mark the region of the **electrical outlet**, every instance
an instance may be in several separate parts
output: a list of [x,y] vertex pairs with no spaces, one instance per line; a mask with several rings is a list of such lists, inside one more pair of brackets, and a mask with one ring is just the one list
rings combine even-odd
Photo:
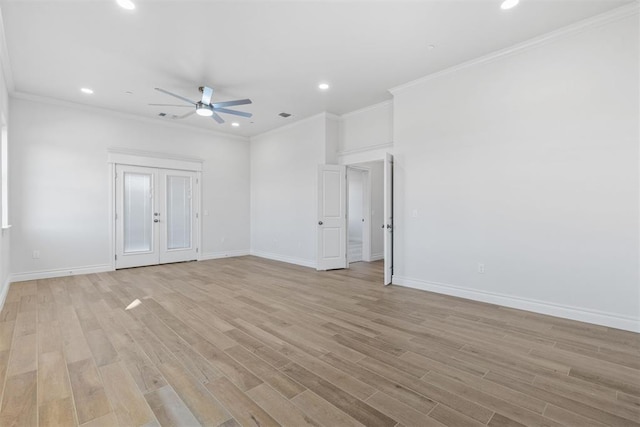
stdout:
[[40,254],[39,250],[34,250],[32,254],[32,258],[34,259],[38,259],[40,258]]
[[477,267],[478,271],[478,273],[483,274],[485,273],[485,264],[483,263],[478,263]]

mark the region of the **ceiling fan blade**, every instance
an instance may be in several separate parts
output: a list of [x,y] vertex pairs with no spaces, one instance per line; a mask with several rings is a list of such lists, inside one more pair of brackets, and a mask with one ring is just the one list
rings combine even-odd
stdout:
[[202,103],[206,104],[204,105],[208,105],[211,103],[211,99],[213,94],[213,89],[205,86],[203,88]]
[[235,115],[249,118],[252,117],[252,113],[245,112],[227,109],[225,108],[214,108],[215,111],[218,112]]
[[225,122],[224,119],[215,112],[213,112],[212,116],[211,116],[214,120],[220,124],[221,124]]
[[221,102],[217,102],[211,105],[215,108],[232,106],[250,104],[253,102],[249,99],[244,99],[240,100],[228,101]]
[[147,105],[151,106],[155,106],[172,107],[193,108],[193,106],[187,105],[169,104],[160,104],[152,103]]
[[180,116],[173,116],[172,119],[176,120],[183,119],[192,115],[195,114],[196,111],[194,110]]
[[196,105],[196,102],[189,99],[176,94],[170,92],[160,88],[155,88],[155,90],[166,94],[182,100],[189,103],[193,105]]

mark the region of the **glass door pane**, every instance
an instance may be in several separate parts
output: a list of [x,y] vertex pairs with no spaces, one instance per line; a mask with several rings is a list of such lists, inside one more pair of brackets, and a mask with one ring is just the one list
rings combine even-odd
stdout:
[[153,245],[152,224],[153,213],[152,186],[152,174],[125,172],[123,178],[123,233],[124,253],[148,252],[152,250]]
[[191,247],[192,225],[191,221],[192,215],[191,190],[192,181],[190,176],[177,176],[167,175],[166,187],[167,245],[167,250],[180,249],[187,249]]

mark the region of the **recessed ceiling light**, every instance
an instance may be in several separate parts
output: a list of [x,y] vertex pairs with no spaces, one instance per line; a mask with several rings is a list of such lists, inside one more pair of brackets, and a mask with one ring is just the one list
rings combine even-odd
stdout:
[[519,1],[520,0],[504,0],[502,4],[501,5],[501,9],[506,10],[510,9],[518,5]]
[[92,89],[88,88],[81,88],[81,92],[85,93],[86,94],[92,94],[95,92]]
[[135,4],[130,0],[117,0],[118,5],[125,9],[130,10],[134,10],[135,8]]
[[322,90],[328,90],[330,86],[328,85],[330,84],[324,83],[320,83],[318,86],[319,89]]
[[237,122],[233,122],[230,124],[234,127],[238,127],[241,125]]

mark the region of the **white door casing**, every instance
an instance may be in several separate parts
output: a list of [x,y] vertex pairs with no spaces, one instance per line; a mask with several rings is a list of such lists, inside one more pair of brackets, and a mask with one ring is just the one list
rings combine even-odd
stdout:
[[384,284],[387,285],[391,284],[393,272],[393,233],[394,229],[393,218],[393,156],[387,152],[384,164],[384,220],[385,222],[383,226],[385,228],[384,235]]
[[116,165],[115,186],[115,229],[116,251],[115,268],[124,268],[172,262],[194,260],[198,258],[197,239],[198,222],[197,203],[197,172],[124,165]]
[[318,204],[317,247],[317,270],[325,270],[347,268],[346,206],[347,202],[346,187],[346,167],[342,165],[319,165],[318,174]]

